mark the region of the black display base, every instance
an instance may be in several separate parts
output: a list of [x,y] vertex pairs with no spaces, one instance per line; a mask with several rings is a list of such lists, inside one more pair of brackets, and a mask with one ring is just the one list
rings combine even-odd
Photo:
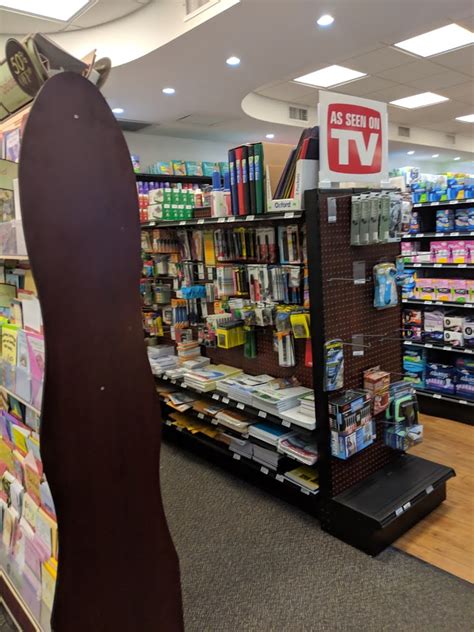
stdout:
[[456,474],[453,469],[412,455],[402,455],[394,463],[386,466],[371,476],[335,497],[329,502],[321,513],[322,529],[370,555],[377,555],[441,503],[446,497],[446,481]]
[[435,416],[456,421],[470,425],[474,425],[474,406],[460,403],[452,400],[438,399],[417,391],[419,408],[420,412],[427,415]]

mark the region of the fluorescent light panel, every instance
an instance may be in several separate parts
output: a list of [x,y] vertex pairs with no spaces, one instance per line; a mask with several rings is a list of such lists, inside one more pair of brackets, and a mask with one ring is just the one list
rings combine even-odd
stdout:
[[45,18],[49,18],[62,21],[68,21],[82,9],[87,5],[90,4],[90,0],[0,0],[0,9],[5,9],[40,17]]
[[394,46],[423,57],[428,57],[468,45],[474,43],[474,34],[468,30],[456,24],[453,23],[448,25],[408,39],[395,44]]
[[426,92],[415,95],[408,97],[403,98],[390,102],[391,105],[393,105],[409,109],[414,109],[424,107],[435,104],[443,102],[449,100],[448,98],[434,93]]
[[461,117],[456,117],[456,120],[469,123],[474,123],[474,114],[469,114],[471,115],[459,116]]
[[334,65],[315,71],[294,79],[295,82],[302,83],[313,86],[325,88],[337,85],[366,76],[366,73],[360,72],[337,65]]

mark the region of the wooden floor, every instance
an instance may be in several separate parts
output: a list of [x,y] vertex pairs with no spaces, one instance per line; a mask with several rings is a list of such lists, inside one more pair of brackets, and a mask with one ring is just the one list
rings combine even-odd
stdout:
[[411,453],[454,468],[457,476],[447,481],[447,500],[398,540],[393,546],[474,584],[474,427],[444,419],[422,415],[425,436],[423,443],[412,449]]

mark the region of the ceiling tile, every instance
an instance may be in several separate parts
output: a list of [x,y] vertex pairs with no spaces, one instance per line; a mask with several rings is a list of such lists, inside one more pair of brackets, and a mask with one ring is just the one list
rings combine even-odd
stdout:
[[352,69],[369,74],[377,74],[382,71],[413,62],[414,57],[406,53],[397,50],[387,46],[366,54],[359,56],[346,59],[342,64]]
[[392,82],[382,78],[369,76],[369,77],[362,78],[351,82],[337,88],[332,88],[332,90],[346,94],[362,97],[372,92],[395,86],[396,85]]
[[448,88],[444,88],[439,91],[440,94],[449,98],[468,104],[473,105],[474,103],[474,87],[473,82],[469,81],[464,83],[453,86]]
[[381,71],[377,74],[381,77],[395,82],[402,83],[413,81],[439,73],[443,69],[438,65],[426,60],[418,60],[392,69]]
[[277,99],[292,103],[300,103],[299,99],[304,96],[313,94],[315,102],[317,102],[318,93],[318,89],[311,89],[311,87],[300,85],[293,82],[282,82],[277,85],[257,90],[258,93],[269,98]]
[[474,77],[474,45],[472,46],[466,47],[431,58],[431,61],[454,70],[468,75]]
[[468,76],[453,70],[445,70],[434,75],[421,78],[415,81],[405,82],[409,85],[419,90],[419,92],[423,92],[428,91],[435,92],[440,89],[449,87],[460,84],[465,83]]
[[395,100],[406,97],[411,96],[417,93],[417,91],[413,87],[396,84],[396,85],[381,90],[375,91],[366,96],[372,99],[389,102]]

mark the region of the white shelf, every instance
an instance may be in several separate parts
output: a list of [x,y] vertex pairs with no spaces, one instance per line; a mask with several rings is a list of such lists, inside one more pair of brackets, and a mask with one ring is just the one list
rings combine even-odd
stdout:
[[28,255],[19,255],[21,254],[15,255],[1,255],[0,253],[0,260],[13,260],[24,261],[28,261],[29,259]]

